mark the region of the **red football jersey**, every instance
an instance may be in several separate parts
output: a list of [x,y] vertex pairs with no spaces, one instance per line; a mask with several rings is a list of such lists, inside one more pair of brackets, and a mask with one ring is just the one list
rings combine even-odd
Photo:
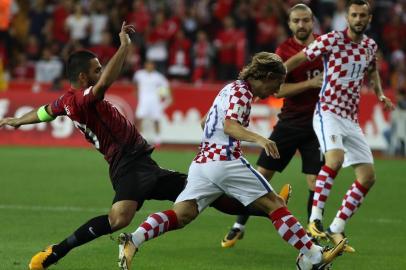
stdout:
[[50,104],[53,115],[56,116],[67,115],[73,121],[75,125],[84,135],[87,140],[94,145],[97,150],[102,153],[111,166],[124,153],[140,153],[151,150],[152,148],[139,133],[133,124],[128,121],[112,104],[105,100],[97,100],[90,87],[84,90],[75,90],[71,89],[56,100]]
[[[312,126],[312,119],[316,104],[319,98],[319,94],[320,88],[306,90],[303,92],[294,96],[285,98],[281,112],[278,116],[281,121],[288,121],[296,126]],[[323,72],[323,66],[322,59],[320,58],[312,62],[306,62],[290,72],[286,78],[286,83],[296,83],[308,80]],[[298,43],[291,37],[284,42],[276,49],[276,53],[285,61],[286,61],[297,53],[303,50],[306,47]],[[318,36],[314,35],[315,39]]]

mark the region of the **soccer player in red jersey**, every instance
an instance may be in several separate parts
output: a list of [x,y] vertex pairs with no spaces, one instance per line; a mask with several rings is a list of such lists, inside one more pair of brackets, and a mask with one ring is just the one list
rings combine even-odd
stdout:
[[[343,31],[334,31],[321,36],[300,52],[288,60],[286,64],[289,72],[308,60],[311,61],[317,59],[320,55],[323,57],[324,71],[323,83],[313,119],[313,126],[325,157],[325,163],[317,177],[312,209],[308,230],[314,237],[323,237],[328,236],[334,243],[343,239],[345,226],[349,219],[356,211],[375,182],[375,177],[372,152],[367,143],[358,121],[358,112],[361,86],[366,72],[372,81],[375,93],[386,109],[393,109],[393,104],[383,93],[379,75],[376,65],[376,59],[377,45],[374,40],[364,34],[372,18],[370,7],[368,2],[364,0],[350,0],[346,7],[346,17],[349,28]],[[341,167],[353,166],[355,173],[356,179],[347,192],[338,211],[336,216],[325,233],[322,227],[323,210],[336,176]],[[353,247],[347,246],[345,251],[354,252]]]
[[[269,138],[276,142],[280,155],[280,159],[275,159],[262,151],[257,162],[257,169],[269,182],[274,175],[275,171],[282,172],[288,164],[297,150],[300,152],[302,160],[302,171],[306,176],[307,183],[310,191],[308,201],[308,215],[310,215],[313,199],[314,188],[317,175],[322,165],[318,141],[312,126],[312,120],[314,111],[322,81],[322,76],[323,66],[320,58],[316,61],[303,64],[294,70],[288,75],[277,96],[285,98],[278,122]],[[284,42],[276,49],[276,53],[285,61],[307,46],[317,37],[313,32],[313,15],[311,10],[306,4],[297,4],[290,9],[288,24],[293,36],[288,39]],[[221,242],[222,247],[226,248],[234,246],[237,240],[243,236],[245,229],[245,225],[248,220],[249,216],[239,216],[231,229]]]
[[[10,118],[0,119],[0,126],[9,125],[17,128],[22,125],[50,121],[61,115],[67,115],[90,143],[104,156],[109,165],[109,173],[115,194],[109,214],[94,217],[81,226],[72,234],[58,244],[50,246],[33,256],[29,265],[30,270],[42,270],[57,262],[71,250],[104,235],[109,234],[128,225],[145,200],[153,199],[174,201],[183,189],[186,183],[186,175],[178,172],[161,168],[150,156],[153,149],[138,132],[134,125],[119,113],[117,109],[104,99],[104,94],[120,73],[125,58],[130,46],[129,34],[135,31],[134,26],[124,24],[119,35],[121,44],[117,52],[111,59],[103,71],[96,55],[88,51],[78,51],[69,56],[67,67],[67,72],[71,85],[71,89],[56,100],[18,118]],[[230,214],[240,214],[246,210],[241,204],[224,197],[213,203],[216,208]]]

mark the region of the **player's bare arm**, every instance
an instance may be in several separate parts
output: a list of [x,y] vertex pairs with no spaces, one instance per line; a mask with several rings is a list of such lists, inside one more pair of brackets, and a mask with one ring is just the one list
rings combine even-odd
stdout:
[[274,158],[280,158],[279,153],[275,142],[264,137],[254,132],[250,131],[244,127],[237,121],[229,119],[226,119],[224,123],[224,133],[238,140],[256,143],[262,147],[263,147],[267,155],[271,155]]
[[106,91],[110,86],[117,78],[119,75],[130,46],[131,42],[129,35],[131,33],[135,33],[135,27],[132,25],[127,25],[123,22],[121,30],[119,34],[120,40],[120,46],[116,53],[111,59],[105,68],[100,78],[100,79],[92,89],[94,95],[100,99],[103,99]]
[[369,73],[369,77],[371,81],[374,91],[380,102],[382,102],[385,110],[394,110],[394,106],[392,102],[389,98],[384,95],[381,82],[379,73],[377,69],[375,68],[367,72]]
[[304,81],[297,83],[286,83],[282,84],[280,89],[278,93],[274,95],[276,96],[274,97],[281,98],[282,98],[294,96],[303,92],[309,89],[317,88],[321,88],[323,81],[323,73],[322,73],[309,80]]
[[309,61],[308,60],[304,52],[302,50],[295,55],[290,58],[284,63],[286,67],[287,71],[287,73],[291,72],[291,71],[299,66],[303,63],[307,61]]
[[52,114],[48,105],[44,105],[23,115],[20,117],[8,117],[0,120],[0,127],[7,126],[5,125],[11,126],[15,128],[19,128],[21,125],[32,124],[51,121],[55,118]]
[[205,123],[207,118],[207,112],[201,120],[200,123],[202,130],[204,130]]

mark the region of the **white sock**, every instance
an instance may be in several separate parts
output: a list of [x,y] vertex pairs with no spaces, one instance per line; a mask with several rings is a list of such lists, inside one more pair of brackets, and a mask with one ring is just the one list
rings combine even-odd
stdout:
[[245,225],[240,224],[236,222],[235,224],[234,222],[233,228],[236,228],[240,230],[240,231],[244,231],[245,229]]
[[329,228],[330,228],[331,232],[336,233],[343,233],[344,231],[345,226],[346,222],[343,219],[339,218],[336,217],[331,224]]
[[323,210],[320,208],[316,206],[312,206],[312,210],[311,215],[309,219],[310,222],[312,222],[317,219],[321,221],[322,221],[323,215]]
[[316,264],[321,262],[322,258],[322,252],[323,248],[315,244],[313,244],[311,248],[308,252],[304,253],[305,256],[309,259],[312,264]]
[[139,248],[142,243],[146,241],[145,240],[144,231],[139,229],[136,230],[136,231],[131,234],[132,238],[132,241],[137,248]]

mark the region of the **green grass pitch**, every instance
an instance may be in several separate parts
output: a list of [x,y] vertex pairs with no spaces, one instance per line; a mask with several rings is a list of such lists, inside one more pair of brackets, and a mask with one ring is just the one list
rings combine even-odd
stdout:
[[[0,270],[17,270],[26,269],[31,256],[49,244],[58,242],[70,234],[80,225],[94,216],[106,213],[110,207],[113,193],[109,180],[107,166],[101,155],[90,149],[16,148],[5,148],[0,148]],[[294,264],[297,252],[280,239],[269,220],[265,218],[250,218],[245,238],[233,248],[225,250],[220,247],[220,241],[234,221],[234,217],[221,213],[209,208],[195,221],[183,230],[172,232],[145,244],[135,258],[134,269],[140,270],[155,269],[176,270],[180,269],[193,270],[244,270],[295,269]],[[346,254],[338,259],[334,265],[334,269],[402,270],[406,268],[406,235],[405,231],[406,219],[404,207],[406,203],[405,182],[406,160],[382,160],[376,159],[377,183],[364,202],[360,210],[349,223],[346,231],[351,243],[358,252],[354,254]],[[86,270],[117,269],[117,245],[106,236],[74,250],[51,269],[62,270]],[[305,204],[308,193],[303,176],[300,172],[300,159],[296,157],[283,174],[276,175],[273,180],[273,187],[278,190],[282,184],[288,182],[293,185],[293,195],[288,208],[304,223],[307,210]],[[354,179],[352,169],[344,169],[338,176],[326,209],[325,226],[332,220],[344,194]],[[195,153],[191,151],[169,151],[159,150],[154,152],[154,157],[162,167],[186,171]],[[151,201],[146,203],[126,231],[133,231],[147,215],[158,210],[165,210],[171,207],[171,203]],[[254,166],[257,155],[246,155]]]

